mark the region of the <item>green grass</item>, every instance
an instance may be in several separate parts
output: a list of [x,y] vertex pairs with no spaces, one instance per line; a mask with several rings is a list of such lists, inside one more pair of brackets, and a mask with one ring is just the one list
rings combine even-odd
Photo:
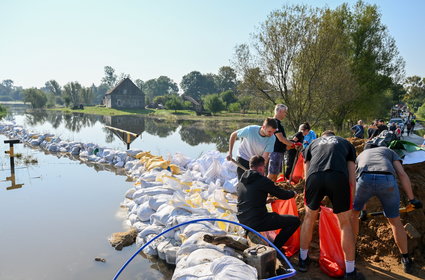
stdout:
[[122,115],[146,115],[158,117],[169,118],[195,120],[226,120],[230,119],[234,120],[243,119],[259,119],[261,120],[268,116],[267,114],[257,114],[254,112],[247,112],[246,114],[236,113],[224,112],[217,113],[212,116],[197,116],[195,111],[187,110],[179,110],[155,109],[127,109],[121,110],[103,107],[93,106],[87,106],[82,110],[73,110],[69,108],[53,108],[48,110],[52,110],[61,111],[67,113],[79,113],[99,115],[115,116]]

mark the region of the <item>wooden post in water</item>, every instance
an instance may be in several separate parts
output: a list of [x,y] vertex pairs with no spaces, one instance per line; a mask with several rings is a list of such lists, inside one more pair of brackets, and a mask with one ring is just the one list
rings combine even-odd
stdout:
[[127,146],[127,150],[131,149],[130,148],[131,140],[131,136],[134,136],[136,138],[140,135],[138,134],[124,130],[115,127],[107,126],[105,124],[105,127],[122,133],[122,138],[125,142]]
[[6,144],[9,144],[9,151],[5,151],[6,154],[9,154],[10,159],[11,175],[12,176],[6,177],[7,182],[8,181],[11,181],[11,186],[6,189],[9,190],[20,188],[24,185],[22,184],[16,184],[15,173],[15,168],[14,159],[15,155],[14,153],[14,149],[13,145],[16,144],[21,143],[20,140],[16,139],[11,139],[9,140],[4,140],[5,145]]

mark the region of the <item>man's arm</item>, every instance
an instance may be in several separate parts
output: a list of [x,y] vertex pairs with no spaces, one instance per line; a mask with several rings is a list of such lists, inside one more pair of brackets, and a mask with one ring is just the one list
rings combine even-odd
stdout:
[[291,190],[286,190],[275,185],[275,183],[269,179],[265,177],[264,176],[264,181],[261,182],[267,192],[271,195],[278,198],[279,199],[286,200],[292,198],[296,196],[296,192]]
[[306,161],[305,163],[304,161],[304,179],[307,180],[307,175],[310,165],[310,161]]
[[396,160],[398,161],[393,161],[393,165],[395,169],[399,179],[401,183],[401,185],[408,198],[409,201],[413,199],[414,199],[414,197],[412,189],[410,180],[407,174],[404,170],[400,161]]
[[235,131],[230,135],[229,142],[229,149],[228,154],[226,158],[229,162],[232,158],[232,153],[235,141],[236,141],[237,135],[237,131]]
[[271,153],[267,152],[264,152],[262,156],[264,158],[265,162],[265,165],[266,167],[269,159],[269,154]]
[[285,137],[283,135],[280,131],[279,133],[276,133],[275,135],[279,141],[288,146],[291,147],[295,144],[294,143],[290,141]]
[[349,183],[352,196],[350,197],[354,198],[356,186],[356,172],[355,174],[356,167],[355,162],[351,161],[347,161],[347,166],[349,179]]

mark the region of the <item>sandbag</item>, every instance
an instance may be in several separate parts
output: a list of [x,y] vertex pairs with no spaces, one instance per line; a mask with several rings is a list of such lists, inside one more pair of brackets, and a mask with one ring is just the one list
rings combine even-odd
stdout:
[[258,278],[257,270],[253,267],[236,258],[228,256],[224,256],[214,260],[211,265],[211,272],[215,277],[214,279],[239,280],[248,280],[252,279],[253,280]]
[[[295,198],[292,198],[287,200],[276,200],[271,203],[272,209],[275,212],[281,215],[291,215],[298,216],[298,212],[296,203]],[[294,234],[287,240],[283,247],[285,251],[285,256],[290,257],[299,251],[300,245],[300,228],[298,228]],[[277,235],[281,231],[279,229],[275,231]]]
[[301,152],[299,152],[299,155],[293,171],[291,184],[292,183],[293,183],[297,184],[300,180],[304,178],[304,158]]
[[319,229],[320,251],[320,256],[319,261],[320,269],[326,274],[332,277],[340,277],[344,276],[345,271],[345,267],[344,254],[341,245],[341,234],[338,220],[332,209],[327,207],[321,206],[321,209],[319,221]]

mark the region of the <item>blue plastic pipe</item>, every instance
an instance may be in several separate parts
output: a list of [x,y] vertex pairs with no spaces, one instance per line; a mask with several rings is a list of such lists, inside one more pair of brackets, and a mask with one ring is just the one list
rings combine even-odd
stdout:
[[116,280],[119,276],[133,259],[145,248],[155,240],[166,233],[179,227],[194,223],[202,222],[207,221],[213,221],[229,223],[240,226],[243,228],[252,232],[261,238],[277,251],[277,252],[286,263],[289,266],[288,273],[265,279],[268,280],[276,280],[289,278],[295,275],[296,271],[283,253],[271,242],[269,240],[253,229],[245,225],[232,221],[223,219],[211,218],[206,218],[202,219],[198,219],[182,223],[172,227],[168,229],[156,236],[145,244],[134,253],[119,270],[116,274],[113,279]]

